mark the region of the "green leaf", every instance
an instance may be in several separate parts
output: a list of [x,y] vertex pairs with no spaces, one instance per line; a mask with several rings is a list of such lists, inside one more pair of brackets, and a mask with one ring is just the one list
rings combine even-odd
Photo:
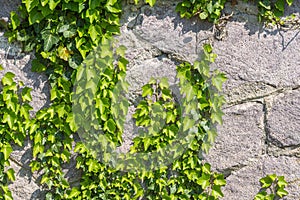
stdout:
[[263,7],[268,10],[272,10],[271,9],[270,1],[259,1],[259,5]]
[[68,198],[71,198],[69,199],[74,198],[81,194],[81,192],[77,189],[79,188],[73,187],[69,195],[68,194]]
[[98,39],[98,36],[101,30],[101,28],[97,25],[95,25],[95,26],[91,24],[91,25],[89,26],[88,33],[91,37],[92,40],[95,41]]
[[279,188],[276,193],[278,196],[282,198],[283,197],[287,195],[288,195],[288,193],[285,189],[284,191],[284,188]]
[[89,8],[91,9],[95,9],[100,6],[101,6],[101,2],[103,1],[100,0],[89,0]]
[[156,1],[157,0],[145,0],[146,3],[149,3],[150,6],[153,7]]
[[111,133],[114,133],[116,129],[116,125],[113,119],[109,119],[109,120],[105,122],[104,126],[104,130],[106,130]]
[[152,96],[153,94],[153,89],[151,85],[149,84],[147,84],[143,86],[142,89],[142,97],[146,97],[147,95]]
[[271,186],[273,182],[273,180],[268,176],[265,177],[260,179],[260,183],[261,182],[263,188],[267,188]]
[[168,88],[169,88],[168,78],[166,77],[162,77],[164,78],[161,78],[159,85],[161,89]]
[[227,80],[226,76],[222,73],[218,73],[218,74],[212,77],[212,83],[220,92],[222,89],[222,84]]
[[13,30],[15,30],[20,24],[20,20],[17,14],[15,13],[17,12],[12,11],[10,14],[10,18]]
[[55,45],[59,42],[59,37],[50,33],[50,31],[45,31],[43,35],[42,36],[42,37],[44,41],[44,51],[48,51]]
[[70,57],[70,53],[71,53],[66,47],[60,46],[59,46],[57,50],[58,54],[59,57],[63,60],[68,61],[68,60]]
[[25,87],[22,91],[22,100],[25,101],[32,101],[32,98],[30,93],[32,89],[27,87]]
[[288,183],[284,180],[284,176],[278,176],[277,179],[278,179],[277,183],[280,188],[283,187],[287,186]]
[[23,3],[25,2],[25,6],[28,13],[30,13],[32,9],[36,7],[39,3],[39,0],[22,0],[22,4]]
[[284,11],[285,1],[286,0],[277,0],[275,4],[275,6],[278,10],[283,12]]
[[290,6],[291,6],[294,0],[286,0],[287,4]]
[[204,11],[203,13],[202,11],[199,15],[200,19],[205,20],[203,19],[207,19],[208,15],[208,13]]
[[1,150],[4,156],[4,160],[8,160],[10,155],[13,150],[10,144],[7,143],[3,145]]
[[37,23],[40,23],[41,21],[44,17],[42,13],[38,9],[34,9],[29,13],[29,17],[28,17],[30,25]]
[[13,78],[16,76],[11,72],[7,72],[2,79],[2,84],[5,85],[11,85],[13,82]]
[[212,193],[212,197],[213,196],[216,198],[223,197],[224,196],[221,190],[221,186],[215,185],[212,187],[211,195]]
[[49,0],[41,0],[41,5],[44,7],[47,3],[48,5]]
[[49,6],[51,10],[54,10],[58,4],[59,4],[61,0],[49,0]]
[[0,63],[0,71],[5,69],[3,67]]
[[195,120],[191,119],[187,116],[186,116],[183,121],[183,130],[184,132],[188,130],[189,129],[194,126],[195,122]]
[[219,186],[223,186],[226,185],[226,180],[224,179],[224,175],[222,174],[218,174],[220,175],[217,175],[214,181],[214,184]]
[[11,167],[8,171],[7,169],[6,175],[7,174],[9,180],[14,181],[15,181],[15,173],[13,169]]
[[31,70],[34,72],[42,72],[46,70],[46,66],[41,63],[38,59],[33,59],[35,60],[32,60],[31,66]]

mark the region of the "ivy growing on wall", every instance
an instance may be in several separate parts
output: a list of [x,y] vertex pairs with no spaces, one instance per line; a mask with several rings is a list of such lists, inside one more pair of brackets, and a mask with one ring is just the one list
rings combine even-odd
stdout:
[[[9,30],[5,33],[9,41],[18,41],[22,43],[24,52],[35,51],[35,58],[32,62],[32,70],[36,72],[46,72],[51,86],[51,105],[47,108],[38,111],[33,118],[29,118],[29,111],[33,108],[28,104],[31,100],[30,88],[22,88],[22,83],[18,84],[13,81],[14,75],[9,72],[3,77],[0,98],[1,117],[0,130],[1,137],[0,150],[0,199],[12,199],[12,195],[7,186],[8,182],[15,180],[14,171],[10,168],[9,157],[12,150],[11,143],[23,146],[24,138],[28,136],[33,144],[32,153],[33,159],[30,164],[32,171],[39,171],[42,175],[40,183],[47,189],[46,199],[217,199],[223,196],[221,189],[226,183],[223,175],[211,171],[210,163],[202,163],[199,157],[200,151],[208,151],[216,136],[216,131],[210,128],[212,123],[222,123],[222,114],[221,107],[224,102],[224,98],[218,94],[226,77],[218,71],[210,72],[209,65],[215,61],[216,55],[209,44],[203,46],[203,59],[192,63],[184,62],[177,66],[177,74],[185,99],[183,106],[189,110],[199,110],[198,125],[191,119],[186,118],[180,121],[181,110],[172,92],[166,79],[153,79],[141,88],[142,93],[140,102],[133,117],[136,122],[136,126],[146,127],[150,124],[158,123],[149,116],[159,116],[166,120],[164,127],[159,131],[153,130],[151,137],[143,135],[135,138],[130,153],[159,151],[175,139],[180,129],[187,130],[196,125],[196,131],[192,132],[191,139],[186,151],[171,163],[154,171],[142,169],[139,173],[125,172],[99,162],[93,151],[83,142],[75,142],[73,138],[77,134],[78,128],[72,106],[72,97],[78,93],[73,91],[75,82],[79,80],[87,80],[97,76],[102,77],[97,83],[90,82],[86,89],[95,92],[95,97],[86,96],[86,102],[92,101],[96,102],[95,119],[103,128],[104,133],[116,147],[122,143],[122,128],[118,121],[113,117],[115,108],[113,91],[116,86],[116,82],[124,79],[128,62],[125,57],[125,50],[119,50],[118,56],[119,62],[115,65],[113,53],[108,53],[108,61],[103,58],[107,70],[100,73],[82,74],[82,67],[88,65],[89,57],[97,47],[105,45],[105,41],[110,39],[119,33],[122,2],[117,0],[23,0],[19,10],[11,13]],[[191,17],[198,14],[201,19],[206,19],[217,22],[226,0],[208,1],[185,0],[178,4],[176,9],[182,17]],[[71,187],[62,169],[62,164],[70,162],[72,150],[76,153],[76,168],[83,173],[78,187]],[[153,7],[155,0],[144,0]],[[281,10],[281,0],[274,8]],[[258,4],[268,10],[267,4]],[[82,109],[86,108],[83,101],[80,105]],[[197,103],[193,104],[191,99],[196,99]],[[122,87],[125,91],[126,86]]]

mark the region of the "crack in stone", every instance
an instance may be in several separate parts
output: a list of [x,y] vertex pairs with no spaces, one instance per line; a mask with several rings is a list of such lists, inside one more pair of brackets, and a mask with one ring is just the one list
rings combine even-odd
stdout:
[[224,174],[224,177],[225,179],[231,175],[233,174],[231,173],[239,170],[247,166],[248,165],[242,164],[237,164],[239,165],[234,165],[224,169],[219,170],[221,169],[216,170],[219,171],[217,172]]
[[296,90],[300,88],[300,86],[296,86],[298,87],[287,87],[279,88],[276,90],[270,93],[257,96],[253,97],[245,98],[240,100],[228,102],[227,103],[224,107],[225,108],[229,108],[238,105],[250,102],[257,102],[261,103],[263,100],[265,98],[276,95],[284,93],[291,90]]
[[264,99],[263,106],[263,125],[264,135],[265,133],[264,138],[264,147],[263,154],[268,154],[269,139],[268,141],[268,139],[270,134],[269,130],[267,126],[267,114],[268,112],[266,102]]

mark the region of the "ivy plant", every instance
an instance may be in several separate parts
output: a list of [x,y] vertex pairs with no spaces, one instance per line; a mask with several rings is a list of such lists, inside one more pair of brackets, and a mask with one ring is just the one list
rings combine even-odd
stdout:
[[273,24],[277,24],[282,25],[284,24],[284,20],[283,20],[279,17],[282,17],[284,13],[286,3],[289,6],[291,6],[294,0],[278,0],[274,1],[268,0],[259,0],[258,3],[259,13],[258,17],[259,21],[266,20],[267,22],[271,22]]
[[[257,200],[267,200],[280,199],[288,195],[288,193],[285,189],[288,183],[285,181],[284,176],[278,176],[275,174],[270,174],[260,179],[261,186],[262,188],[258,194],[256,195],[254,199]],[[269,193],[266,191],[269,190]]]
[[[35,58],[32,62],[32,70],[36,72],[45,72],[48,76],[51,87],[50,95],[51,105],[47,108],[38,111],[32,120],[29,116],[31,96],[30,89],[14,82],[14,75],[9,72],[3,76],[0,97],[1,116],[0,131],[1,136],[0,151],[0,199],[12,199],[12,195],[7,186],[8,182],[15,179],[13,169],[9,168],[9,157],[12,150],[12,144],[23,145],[24,138],[28,135],[33,144],[31,170],[42,173],[40,183],[47,190],[46,199],[217,199],[223,196],[221,189],[226,183],[222,174],[212,172],[209,163],[202,163],[199,156],[202,151],[208,151],[216,136],[213,123],[222,123],[222,106],[225,98],[219,94],[226,79],[225,75],[216,70],[211,72],[209,66],[217,58],[210,45],[204,45],[202,59],[193,63],[183,62],[177,66],[177,77],[184,96],[181,107],[174,97],[166,79],[152,79],[142,87],[140,102],[133,116],[137,126],[144,127],[151,125],[162,127],[159,131],[154,129],[150,133],[138,136],[134,140],[131,153],[158,151],[176,139],[181,130],[192,130],[187,148],[172,163],[155,170],[142,170],[138,173],[126,172],[101,163],[91,149],[84,142],[75,142],[73,138],[79,131],[76,121],[76,116],[72,107],[72,98],[85,92],[79,105],[81,110],[87,110],[90,102],[95,102],[94,118],[89,125],[95,128],[102,127],[105,135],[116,147],[122,143],[124,117],[116,121],[116,116],[126,113],[127,105],[126,101],[117,101],[116,90],[125,90],[128,86],[125,80],[127,62],[124,48],[117,49],[115,54],[108,49],[100,60],[94,62],[88,58],[98,46],[104,46],[104,41],[120,33],[121,0],[22,0],[19,10],[11,13],[10,24],[2,23],[9,41],[18,41],[22,43],[24,52],[35,51]],[[182,17],[189,18],[196,15],[217,23],[226,0],[206,1],[184,0],[178,4],[176,9]],[[64,174],[62,165],[70,162],[72,150],[76,153],[76,168],[82,172],[80,186],[72,187]],[[265,18],[269,16],[268,11],[276,9],[283,13],[284,0],[277,0],[275,4],[260,0],[261,12]],[[275,185],[276,196],[285,196],[282,177],[269,176]],[[182,113],[182,106],[187,110],[198,110],[199,114],[180,120]],[[93,70],[86,74],[82,70],[84,65],[90,65]],[[154,6],[156,0],[145,0],[150,6]],[[105,65],[105,70],[99,72],[95,68]],[[158,119],[164,119],[167,123],[160,125]],[[82,90],[73,90],[78,83]],[[290,6],[293,0],[285,0]],[[266,188],[269,180],[264,180]],[[267,196],[263,191],[257,198],[261,195]],[[93,78],[101,77],[100,81]]]
[[[15,181],[15,174],[14,170],[10,166],[10,160],[9,162],[10,155],[13,150],[12,144],[22,146],[27,132],[29,128],[33,123],[30,119],[29,111],[33,108],[29,104],[32,98],[30,92],[32,88],[24,87],[22,82],[17,83],[13,80],[15,76],[12,72],[8,72],[1,78],[0,89],[0,108],[1,112],[0,115],[1,119],[0,124],[0,187],[0,199],[12,199],[12,194],[9,190],[7,185],[11,181]],[[0,64],[0,70],[3,70],[2,66]]]
[[182,2],[178,3],[176,7],[176,11],[179,12],[181,17],[184,18],[182,17],[190,18],[194,16],[199,16],[199,18],[203,20],[208,19],[208,20],[216,23],[220,17],[223,9],[226,2],[226,0],[215,0],[211,1],[203,0],[183,0]]

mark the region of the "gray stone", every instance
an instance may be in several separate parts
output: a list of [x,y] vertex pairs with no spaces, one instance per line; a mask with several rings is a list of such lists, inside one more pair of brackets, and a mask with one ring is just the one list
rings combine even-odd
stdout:
[[2,78],[6,72],[13,72],[15,75],[15,81],[17,82],[21,81],[24,83],[24,87],[32,88],[31,95],[33,100],[29,103],[33,108],[34,113],[41,109],[49,104],[50,100],[49,101],[50,95],[50,87],[47,81],[47,77],[42,73],[36,73],[31,71],[31,61],[34,54],[26,54],[22,53],[20,46],[16,44],[9,44],[6,38],[2,34],[4,34],[0,32],[0,64],[3,66],[4,70],[0,71],[0,78]]
[[[300,43],[300,38],[297,31],[292,31],[282,32],[284,31],[262,29],[257,32],[259,25],[252,23],[244,23],[236,21],[232,21],[227,24],[226,28],[229,36],[222,41],[216,41],[214,44],[215,51],[218,55],[216,64],[222,71],[226,73],[229,79],[224,86],[224,92],[228,93],[232,96],[232,91],[239,91],[241,98],[240,100],[250,98],[264,94],[268,94],[277,89],[281,89],[283,87],[296,87],[300,85],[300,67],[299,69],[300,60],[293,55],[299,55]],[[261,85],[265,87],[257,92],[256,90],[247,89],[243,95],[244,86],[249,84],[254,86],[257,85]],[[233,97],[228,97],[231,102]],[[235,101],[238,97],[234,97]]]
[[260,184],[259,179],[267,175],[272,174],[277,174],[277,176],[284,176],[286,181],[289,183],[286,189],[289,193],[287,197],[283,199],[292,200],[299,199],[300,183],[300,171],[299,173],[300,165],[300,159],[282,156],[280,157],[271,157],[265,155],[253,161],[246,166],[232,172],[230,176],[226,179],[227,183],[223,190],[224,196],[223,200],[244,200],[253,199],[256,194],[258,193],[261,188]]
[[269,139],[268,137],[269,142],[274,144],[280,147],[291,146],[296,146],[300,145],[300,90],[294,90],[284,93],[280,94],[273,99],[273,103],[271,103],[271,107],[268,111],[267,122],[267,126],[269,134]]
[[[203,44],[203,38],[199,37],[199,32],[202,32],[202,37],[207,37],[208,29],[212,27],[212,23],[202,22],[196,17],[189,20],[185,19],[181,19],[179,15],[174,11],[178,1],[161,1],[158,6],[151,7],[147,5],[142,6],[140,13],[136,12],[133,13],[129,12],[125,12],[123,18],[131,20],[130,21],[122,20],[125,25],[123,26],[133,30],[131,31],[139,38],[146,41],[163,52],[169,54],[174,54],[179,56],[183,59],[191,61],[195,60],[198,56],[199,51],[197,43]],[[131,5],[128,9],[127,7],[123,10],[133,10]]]
[[[229,15],[233,12],[226,25],[224,30],[226,34],[218,41],[214,39],[214,29],[211,23],[201,21],[196,17],[189,19],[181,19],[175,11],[175,6],[180,0],[160,1],[153,7],[144,4],[142,0],[138,5],[134,5],[132,0],[128,0],[121,21],[121,35],[116,39],[128,48],[126,56],[129,60],[127,79],[131,84],[130,91],[128,97],[132,104],[136,104],[143,85],[152,77],[168,77],[171,84],[176,83],[176,72],[175,67],[178,62],[183,60],[192,61],[198,57],[204,43],[210,42],[218,56],[217,61],[212,67],[217,68],[226,73],[228,80],[224,86],[224,93],[228,103],[224,107],[224,124],[218,127],[218,136],[213,147],[205,159],[212,164],[213,169],[225,173],[227,184],[224,189],[225,200],[248,200],[253,198],[260,188],[259,179],[267,174],[274,173],[285,176],[289,183],[288,189],[289,193],[287,199],[299,199],[300,169],[299,107],[300,65],[299,53],[300,45],[299,29],[286,31],[262,27],[257,21],[257,8],[255,4],[239,2],[234,8],[227,2],[224,14]],[[30,69],[32,54],[23,54],[17,44],[9,44],[0,32],[0,63],[6,69],[0,73],[1,78],[7,70],[15,73],[17,81],[23,81],[25,85],[32,88],[33,101],[31,103],[35,112],[49,104],[49,86],[45,75],[37,73],[33,73]],[[27,142],[24,147],[14,147],[10,162],[16,173],[16,181],[9,184],[9,188],[13,191],[14,199],[44,199],[42,189],[37,183],[38,175],[30,172],[29,164],[32,159],[30,143]],[[70,181],[72,186],[78,186],[81,173],[75,169],[75,160],[76,154],[72,154],[71,163],[63,165],[66,178]],[[9,19],[9,12],[15,10],[20,1],[14,1],[0,0],[1,7],[0,18]],[[124,135],[124,145],[120,147],[120,151],[126,152],[130,146],[134,131],[133,120],[129,120]],[[294,1],[294,5],[286,10],[286,15],[294,12],[299,19],[299,1]],[[130,106],[130,113],[134,112],[134,108]]]
[[218,135],[215,142],[207,155],[205,155],[205,160],[212,164],[213,168],[219,171],[224,171],[224,172],[228,169],[233,168],[237,166],[247,165],[249,160],[259,156],[263,152],[264,148],[264,140],[265,136],[262,128],[259,128],[262,126],[263,114],[263,108],[262,104],[256,103],[247,103],[231,107],[224,110],[225,114],[223,118],[223,125],[218,127]]

